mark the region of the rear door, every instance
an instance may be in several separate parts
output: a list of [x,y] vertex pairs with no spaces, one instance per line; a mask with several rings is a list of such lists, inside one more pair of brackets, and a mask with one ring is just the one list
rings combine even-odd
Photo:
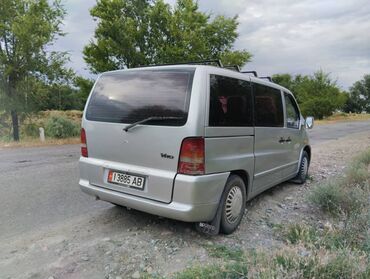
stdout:
[[282,178],[282,171],[284,158],[286,154],[284,143],[284,115],[282,98],[280,90],[268,86],[264,84],[253,83],[254,93],[255,131],[255,165],[253,189],[254,192],[260,192],[280,182]]
[[[90,162],[96,167],[89,175],[90,183],[99,186],[130,194],[168,203],[171,201],[173,182],[177,169],[179,152],[182,141],[189,134],[185,127],[187,123],[190,97],[194,73],[194,68],[188,69],[154,70],[141,70],[119,71],[105,74],[100,77],[95,86],[86,109],[84,125],[87,137],[87,144]],[[125,174],[143,177],[145,181],[144,189],[140,189],[108,183],[108,175],[111,170]],[[152,116],[157,117],[168,117],[172,119],[149,121],[134,127],[126,132],[124,128],[131,124]]]
[[205,130],[206,138],[205,137],[206,157],[206,173],[216,173],[234,170],[244,170],[249,174],[253,173],[254,165],[253,142],[254,144],[253,111],[253,99],[250,81],[221,75],[211,74],[209,77],[209,120]]

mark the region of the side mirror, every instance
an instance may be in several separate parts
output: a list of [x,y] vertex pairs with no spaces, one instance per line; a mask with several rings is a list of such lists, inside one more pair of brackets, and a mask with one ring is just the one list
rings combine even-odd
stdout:
[[314,117],[309,116],[309,117],[306,118],[305,123],[306,128],[311,129],[313,128],[314,124]]

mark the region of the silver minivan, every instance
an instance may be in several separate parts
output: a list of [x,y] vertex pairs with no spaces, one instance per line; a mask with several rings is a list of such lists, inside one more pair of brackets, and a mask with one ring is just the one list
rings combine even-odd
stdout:
[[199,230],[212,234],[233,232],[241,222],[247,201],[271,187],[287,180],[303,183],[306,179],[311,156],[311,149],[306,131],[307,125],[291,92],[275,83],[232,70],[213,66],[188,64],[184,65],[156,66],[107,72],[99,76],[88,99],[83,115],[81,137],[80,179],[79,184],[82,191],[104,201],[153,214],[183,221],[196,223]]

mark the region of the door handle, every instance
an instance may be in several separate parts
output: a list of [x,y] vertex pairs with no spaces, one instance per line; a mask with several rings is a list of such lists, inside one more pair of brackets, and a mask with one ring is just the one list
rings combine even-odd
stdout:
[[290,137],[288,137],[285,141],[285,142],[290,143],[292,141]]
[[279,138],[281,139],[277,142],[281,143],[284,143],[286,140],[282,137]]

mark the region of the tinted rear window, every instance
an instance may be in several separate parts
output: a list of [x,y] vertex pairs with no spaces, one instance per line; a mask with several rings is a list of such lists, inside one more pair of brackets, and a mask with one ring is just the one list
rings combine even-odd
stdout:
[[233,78],[215,75],[211,75],[210,80],[210,103],[209,126],[241,127],[246,126],[252,126],[252,95],[250,82]]
[[120,123],[133,123],[152,116],[171,117],[181,117],[181,119],[172,119],[164,121],[151,121],[144,124],[179,126],[185,125],[187,118],[190,94],[194,72],[194,69],[173,69],[169,70],[144,70],[108,73],[101,76],[96,84],[88,105],[86,113],[87,120]]

